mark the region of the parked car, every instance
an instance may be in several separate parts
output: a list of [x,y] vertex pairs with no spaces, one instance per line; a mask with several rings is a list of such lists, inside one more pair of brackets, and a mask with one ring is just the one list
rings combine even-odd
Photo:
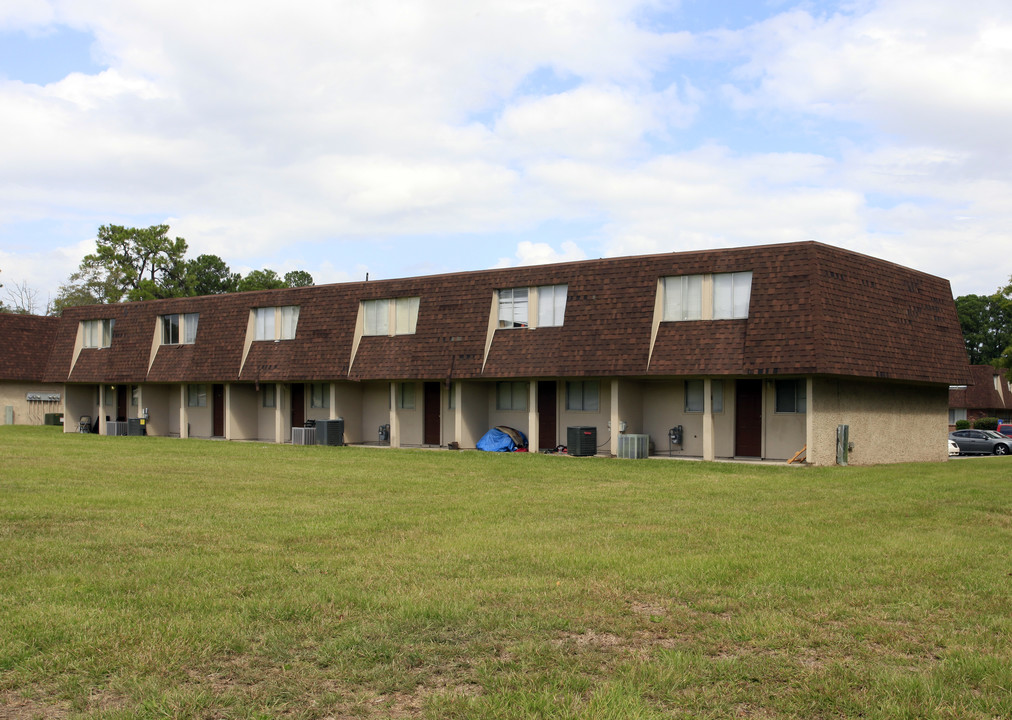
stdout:
[[949,433],[949,439],[957,444],[960,454],[983,454],[1008,455],[1012,450],[1012,438],[990,430],[966,429],[968,430],[959,430]]
[[949,456],[959,455],[960,451],[959,450],[959,446],[950,438],[948,441],[948,452]]
[[997,426],[996,431],[1001,434],[1012,437],[1012,423],[1002,423]]

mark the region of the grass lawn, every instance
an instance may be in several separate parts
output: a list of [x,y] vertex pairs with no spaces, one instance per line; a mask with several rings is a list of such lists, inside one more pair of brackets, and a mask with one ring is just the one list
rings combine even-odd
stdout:
[[0,718],[118,718],[1012,718],[1012,458],[987,458],[932,464],[817,469],[709,463],[274,445],[146,438],[63,435],[55,428],[0,427]]

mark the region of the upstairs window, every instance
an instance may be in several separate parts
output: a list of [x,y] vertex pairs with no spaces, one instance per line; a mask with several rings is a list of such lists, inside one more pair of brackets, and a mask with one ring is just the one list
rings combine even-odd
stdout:
[[687,275],[663,278],[664,295],[664,304],[663,321],[685,321],[702,319],[702,275]]
[[751,271],[719,274],[713,275],[713,319],[736,319],[747,318],[749,306],[752,275]]
[[524,328],[529,326],[529,288],[510,288],[499,290],[498,328]]
[[381,336],[415,334],[417,325],[417,319],[420,300],[418,297],[406,297],[402,298],[390,298],[362,301],[364,320],[363,334],[369,336]]
[[568,284],[543,286],[537,288],[538,320],[538,327],[563,326],[568,290]]
[[195,340],[199,318],[199,313],[189,313],[185,314],[174,314],[162,316],[162,344],[193,344]]
[[81,325],[82,329],[83,348],[110,348],[115,319],[100,319],[98,320],[92,320],[82,321]]
[[254,308],[255,340],[290,340],[295,339],[300,310],[299,306],[283,306],[279,307]]

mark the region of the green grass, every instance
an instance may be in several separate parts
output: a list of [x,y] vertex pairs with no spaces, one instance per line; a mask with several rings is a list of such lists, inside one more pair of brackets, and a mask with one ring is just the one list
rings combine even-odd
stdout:
[[65,435],[52,428],[1,427],[0,432],[0,718],[726,718],[992,718],[1012,716],[1012,460],[1000,458],[865,468],[813,468],[298,446]]

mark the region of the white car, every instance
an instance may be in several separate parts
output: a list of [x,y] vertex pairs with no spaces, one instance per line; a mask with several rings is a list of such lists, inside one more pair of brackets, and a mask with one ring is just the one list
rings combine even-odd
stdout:
[[948,439],[948,452],[949,456],[958,456],[960,452],[959,447],[952,439]]

